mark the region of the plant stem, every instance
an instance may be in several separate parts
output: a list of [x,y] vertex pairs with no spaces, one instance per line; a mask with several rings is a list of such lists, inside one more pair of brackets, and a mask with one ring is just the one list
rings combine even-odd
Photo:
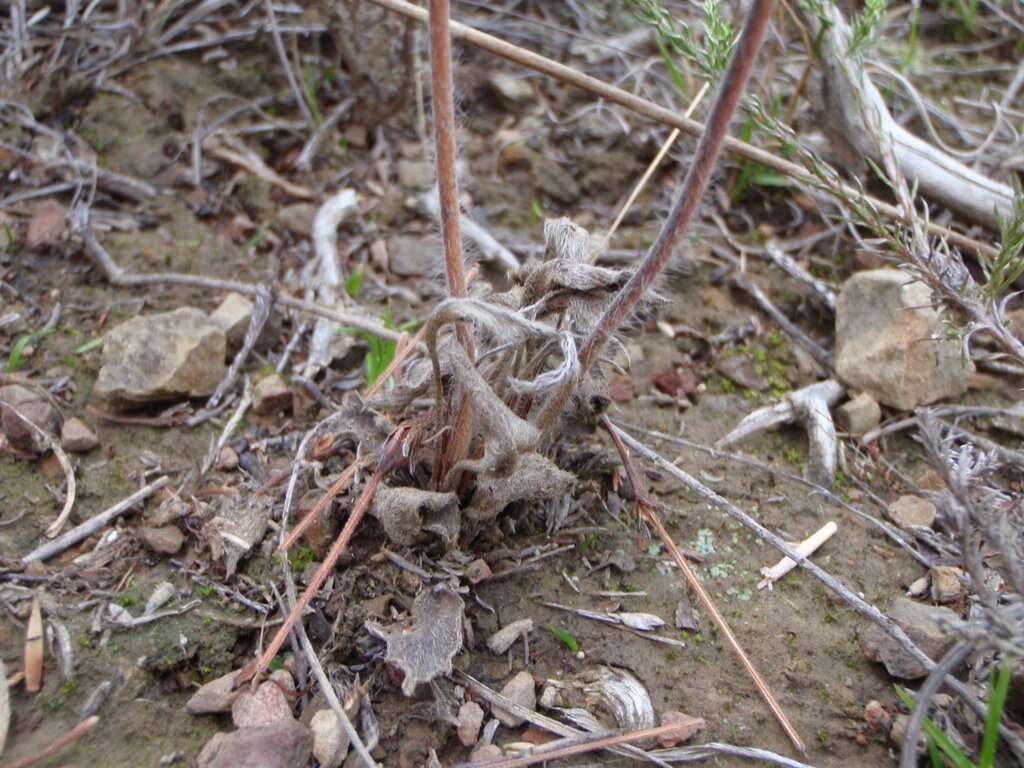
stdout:
[[442,235],[444,247],[448,294],[453,297],[466,297],[467,291],[459,223],[459,209],[455,162],[453,83],[449,26],[449,0],[429,0],[429,24],[432,94],[432,109],[434,124],[436,164],[441,212]]
[[[688,228],[702,198],[726,137],[729,124],[744,91],[766,31],[775,0],[754,0],[709,117],[699,140],[694,159],[681,187],[677,198],[655,242],[639,267],[609,305],[580,350],[578,381],[583,381],[589,369],[599,356],[605,344],[660,275]],[[572,389],[567,387],[562,396],[550,395],[537,419],[537,425],[546,435],[556,422]]]
[[742,96],[764,37],[775,0],[755,0],[746,22],[708,120],[697,146],[694,163],[690,168],[668,217],[651,249],[638,269],[609,306],[580,351],[581,375],[585,375],[600,353],[609,337],[615,332],[662,271],[689,227],[705,190],[719,155],[733,115]]

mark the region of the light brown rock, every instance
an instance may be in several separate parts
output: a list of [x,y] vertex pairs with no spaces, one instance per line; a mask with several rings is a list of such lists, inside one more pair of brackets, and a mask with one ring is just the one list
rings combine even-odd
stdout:
[[289,409],[292,403],[292,392],[281,376],[275,373],[265,377],[256,384],[253,391],[253,411],[262,415],[270,415]]
[[237,697],[232,706],[232,720],[236,728],[244,728],[270,725],[293,720],[291,708],[286,696],[274,681],[268,680],[259,685],[255,692],[246,690]]
[[484,717],[484,710],[475,702],[469,701],[462,704],[458,713],[458,719],[457,734],[460,741],[463,745],[469,747],[477,742]]
[[176,526],[167,526],[153,527],[143,526],[136,529],[140,538],[148,548],[158,553],[172,555],[177,553],[183,545],[185,540],[184,534]]
[[203,714],[224,713],[230,710],[237,693],[233,688],[234,680],[239,671],[232,671],[207,683],[198,689],[186,703],[186,710],[193,714]]
[[931,596],[933,601],[937,603],[949,603],[959,599],[965,594],[965,589],[961,581],[965,576],[964,570],[954,566],[936,566],[931,569]]
[[430,188],[435,182],[435,172],[431,163],[424,161],[401,159],[397,161],[396,169],[400,186],[410,190],[422,190]]
[[66,451],[75,453],[84,452],[91,450],[99,445],[98,439],[94,432],[90,429],[78,418],[72,417],[65,421],[61,430],[61,446]]
[[487,744],[479,747],[470,754],[470,763],[483,763],[503,756],[503,754],[500,748],[493,744]]
[[205,397],[213,393],[225,372],[226,340],[225,333],[200,310],[186,307],[170,312],[133,318],[108,332],[104,339],[102,365],[93,392],[97,398],[119,404],[138,404],[191,397]]
[[209,316],[210,321],[219,327],[225,334],[228,344],[234,347],[240,346],[243,342],[255,307],[254,303],[248,298],[240,294],[231,292],[224,299]]
[[294,720],[266,726],[244,728],[230,733],[218,733],[205,745],[197,760],[199,768],[287,768],[306,766],[312,754],[313,737],[310,729]]
[[904,529],[914,526],[932,527],[934,523],[937,512],[935,505],[930,501],[921,497],[913,495],[902,495],[889,505],[887,513],[891,520]]
[[338,717],[333,710],[326,708],[317,711],[313,716],[310,722],[310,727],[313,733],[313,754],[319,763],[320,768],[339,768],[344,760],[349,747],[349,738],[338,721]]
[[881,409],[878,403],[866,393],[860,393],[836,409],[836,424],[851,435],[862,436],[879,425],[881,418]]
[[440,253],[435,244],[429,242],[423,237],[403,235],[398,235],[389,239],[387,248],[389,269],[392,274],[404,277],[412,277],[426,275],[437,269],[440,264]]
[[[535,682],[530,672],[522,671],[511,678],[501,690],[501,694],[515,703],[530,710],[536,710]],[[524,722],[523,718],[511,714],[499,708],[495,707],[493,711],[494,716],[504,725],[511,728],[516,728]]]
[[63,206],[55,200],[47,199],[36,206],[28,225],[25,244],[29,249],[34,250],[55,245],[61,240],[67,228],[66,212]]
[[0,429],[12,447],[20,451],[39,453],[46,449],[46,443],[24,419],[53,438],[60,433],[61,426],[61,414],[45,395],[31,388],[19,385],[0,386]]
[[695,718],[678,711],[672,710],[664,712],[661,716],[661,726],[677,725],[680,729],[673,733],[660,736],[657,742],[664,748],[671,748],[683,743],[691,738],[698,732],[705,727],[705,721],[700,718]]
[[836,371],[839,379],[850,388],[864,392],[880,403],[903,410],[961,395],[966,391],[973,366],[962,359],[960,343],[947,337],[942,314],[931,306],[933,302],[928,287],[903,271],[879,269],[854,274],[844,285],[838,298],[836,314]]
[[[956,642],[956,636],[948,630],[948,625],[958,620],[958,614],[947,608],[921,604],[904,597],[897,597],[887,613],[926,655],[934,659],[942,658]],[[906,651],[887,633],[873,622],[860,636],[860,642],[865,654],[870,660],[882,663],[893,677],[911,680],[927,676],[927,669]]]

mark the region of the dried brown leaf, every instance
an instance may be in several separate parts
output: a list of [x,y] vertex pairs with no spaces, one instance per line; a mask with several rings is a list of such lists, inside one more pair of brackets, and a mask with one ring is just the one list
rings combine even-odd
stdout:
[[462,649],[462,630],[464,603],[456,593],[445,586],[440,585],[434,589],[422,591],[413,604],[411,626],[398,626],[386,629],[374,622],[367,622],[366,628],[387,643],[387,661],[397,666],[405,675],[402,685],[403,694],[411,696],[419,684],[428,682],[441,675],[451,674],[452,658]]

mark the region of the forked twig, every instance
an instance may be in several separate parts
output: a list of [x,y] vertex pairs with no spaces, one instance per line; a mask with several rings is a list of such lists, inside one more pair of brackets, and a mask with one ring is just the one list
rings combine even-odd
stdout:
[[733,634],[726,620],[720,613],[709,595],[661,521],[642,484],[623,441],[622,434],[606,417],[602,417],[602,425],[610,435],[621,457],[642,517],[650,523],[655,530],[698,598],[720,629],[794,747],[801,754],[806,754],[806,746],[760,674]]

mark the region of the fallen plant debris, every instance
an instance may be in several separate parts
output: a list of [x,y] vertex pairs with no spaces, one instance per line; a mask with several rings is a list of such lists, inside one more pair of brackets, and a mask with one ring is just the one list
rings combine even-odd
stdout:
[[0,762],[4,768],[54,761],[116,765],[408,766],[722,762],[834,766],[934,763],[992,766],[1024,761],[1021,716],[1024,452],[1019,449],[1024,221],[1020,4],[790,5],[650,0],[559,4],[381,0],[302,4],[183,0],[162,4],[42,4],[29,0],[0,13],[0,360]]

